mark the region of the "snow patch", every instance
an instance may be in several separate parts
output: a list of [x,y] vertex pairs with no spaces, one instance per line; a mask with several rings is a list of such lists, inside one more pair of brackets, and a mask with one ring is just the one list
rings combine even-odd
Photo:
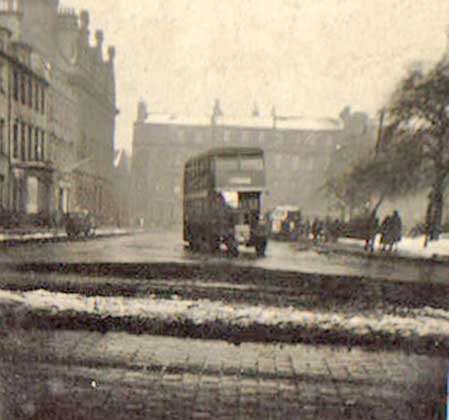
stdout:
[[255,324],[274,326],[287,326],[317,328],[322,330],[349,331],[356,334],[385,333],[406,336],[425,336],[430,335],[449,336],[449,311],[427,307],[408,311],[411,316],[384,315],[380,313],[365,314],[331,313],[296,309],[292,307],[283,308],[259,305],[226,304],[221,302],[205,300],[156,299],[152,297],[138,298],[116,297],[88,297],[76,294],[53,293],[43,290],[21,293],[0,290],[0,300],[19,302],[35,310],[49,311],[54,314],[73,313],[97,315],[104,317],[136,317],[142,319],[156,319],[164,321],[192,321],[196,326],[215,321],[241,326],[249,326]]

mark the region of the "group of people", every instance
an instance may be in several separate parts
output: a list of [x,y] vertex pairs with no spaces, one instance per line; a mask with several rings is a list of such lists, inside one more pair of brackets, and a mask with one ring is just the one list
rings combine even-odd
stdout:
[[365,250],[373,251],[378,235],[381,237],[379,241],[381,251],[391,252],[402,238],[402,221],[397,209],[393,213],[386,216],[380,224],[376,212],[372,212],[368,218],[361,225],[349,227],[338,219],[327,218],[323,220],[318,218],[314,219],[311,224],[305,222],[308,227],[306,234],[307,238],[310,232],[314,241],[323,240],[326,242],[335,241],[340,237],[355,237],[365,239]]
[[399,241],[402,239],[402,221],[397,209],[391,215],[387,215],[383,220],[381,224],[379,224],[379,220],[376,216],[375,212],[371,213],[366,226],[365,250],[373,251],[377,235],[380,235],[380,240],[381,250],[391,252]]
[[318,240],[322,239],[327,242],[330,241],[334,241],[340,236],[341,232],[341,223],[338,218],[333,220],[329,216],[324,220],[315,217],[311,225],[311,231],[313,240]]
[[396,245],[402,238],[402,220],[397,210],[386,216],[381,224],[374,210],[367,216],[356,219],[349,223],[342,222],[338,218],[334,219],[327,217],[323,219],[316,217],[312,220],[304,219],[300,219],[292,221],[288,220],[284,223],[289,226],[289,230],[291,239],[310,238],[317,242],[334,242],[340,237],[357,238],[365,241],[365,250],[373,251],[378,237],[380,236],[380,250],[389,252],[393,251]]

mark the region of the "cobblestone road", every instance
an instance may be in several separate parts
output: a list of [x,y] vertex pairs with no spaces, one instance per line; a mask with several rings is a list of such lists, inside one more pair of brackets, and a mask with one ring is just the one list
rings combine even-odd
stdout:
[[[25,386],[20,394],[23,401],[19,404],[35,415],[40,409],[43,418],[104,419],[180,418],[199,419],[209,418],[336,419],[392,419],[427,418],[418,416],[419,398],[426,398],[438,388],[433,381],[427,382],[432,371],[435,376],[446,365],[446,361],[422,356],[383,352],[368,352],[358,349],[288,345],[283,346],[245,343],[238,346],[219,341],[193,340],[147,336],[132,336],[122,333],[105,334],[61,331],[49,333],[35,332],[23,338],[9,339],[3,342],[3,353],[12,357],[9,361],[14,368],[15,386],[19,383]],[[57,417],[58,413],[77,413],[72,417]]]

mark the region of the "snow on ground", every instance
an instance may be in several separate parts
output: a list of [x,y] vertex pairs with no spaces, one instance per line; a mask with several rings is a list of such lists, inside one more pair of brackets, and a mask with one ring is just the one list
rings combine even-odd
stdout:
[[[402,256],[406,256],[424,258],[431,258],[435,256],[449,256],[449,238],[442,237],[437,241],[429,242],[427,248],[423,248],[424,240],[424,236],[419,236],[414,238],[406,237],[401,240],[396,246],[397,253]],[[355,239],[340,239],[339,243],[362,249],[364,245],[364,241]],[[376,239],[375,250],[380,250],[379,239],[379,234]]]
[[[22,241],[39,240],[57,238],[62,238],[67,236],[64,230],[59,231],[47,231],[24,233],[0,233],[0,242],[7,241]],[[97,236],[120,235],[128,233],[128,231],[124,229],[118,228],[99,228],[95,230]]]
[[217,321],[230,325],[246,327],[256,324],[283,327],[305,327],[364,335],[377,332],[398,335],[406,337],[435,335],[442,336],[449,336],[449,312],[440,309],[426,308],[409,311],[409,316],[405,317],[390,315],[385,315],[380,312],[367,314],[329,313],[296,309],[291,307],[285,308],[257,305],[227,304],[220,302],[204,300],[181,300],[177,295],[169,299],[158,299],[154,296],[142,298],[110,297],[87,297],[75,294],[54,293],[42,290],[28,292],[0,291],[0,302],[19,302],[29,309],[47,312],[52,315],[61,315],[65,313],[116,317],[135,317],[139,319],[152,319],[166,321],[191,321],[197,325]]

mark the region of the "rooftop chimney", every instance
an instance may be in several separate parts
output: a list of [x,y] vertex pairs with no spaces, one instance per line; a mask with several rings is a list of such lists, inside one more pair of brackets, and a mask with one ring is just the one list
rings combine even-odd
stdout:
[[98,30],[95,32],[96,46],[97,52],[99,60],[101,61],[103,57],[102,52],[103,45],[104,39],[104,34],[102,30]]
[[112,65],[114,62],[115,57],[116,53],[116,50],[114,46],[109,46],[107,51],[108,55],[108,63]]

